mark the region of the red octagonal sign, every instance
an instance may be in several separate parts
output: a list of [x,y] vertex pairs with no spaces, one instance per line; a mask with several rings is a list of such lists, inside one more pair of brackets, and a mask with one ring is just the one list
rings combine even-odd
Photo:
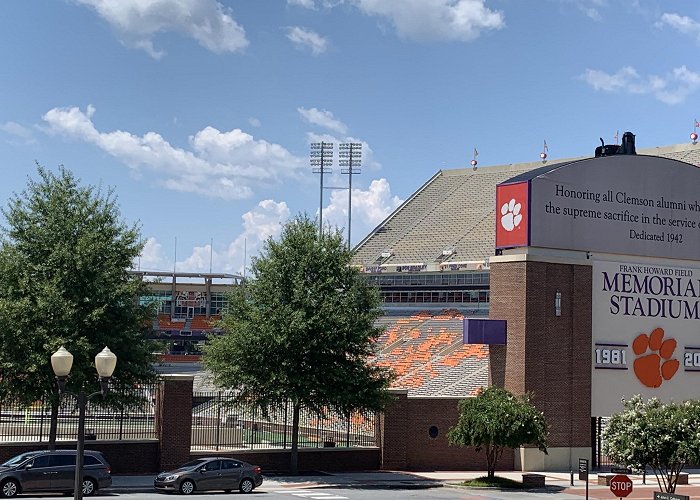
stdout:
[[620,498],[628,496],[632,492],[633,488],[633,483],[628,476],[620,474],[613,477],[610,482],[610,490],[615,496]]

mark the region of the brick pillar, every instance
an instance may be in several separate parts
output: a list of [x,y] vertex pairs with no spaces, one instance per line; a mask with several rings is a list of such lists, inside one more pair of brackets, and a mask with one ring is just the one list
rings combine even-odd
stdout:
[[381,461],[380,468],[383,470],[406,470],[407,466],[407,444],[413,437],[409,435],[409,431],[410,427],[407,421],[407,415],[408,401],[407,396],[408,390],[390,390],[395,399],[380,416],[381,420],[380,432],[381,440]]
[[161,376],[158,390],[156,408],[156,430],[158,435],[160,452],[160,471],[166,471],[171,470],[189,461],[191,444],[193,384],[193,375],[166,374]]
[[[490,278],[490,318],[508,320],[507,346],[494,348],[490,361],[492,382],[518,394],[533,392],[533,403],[543,411],[550,428],[549,443],[550,457],[539,456],[535,460],[544,460],[539,466],[530,459],[530,465],[521,462],[522,468],[531,470],[546,467],[567,468],[590,453],[592,322],[592,270],[590,265],[569,264],[533,261],[524,257],[492,262]],[[555,297],[558,290],[561,294],[561,316],[555,315]]]

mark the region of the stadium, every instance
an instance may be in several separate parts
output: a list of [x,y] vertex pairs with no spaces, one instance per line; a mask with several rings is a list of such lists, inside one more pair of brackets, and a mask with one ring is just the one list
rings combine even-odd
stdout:
[[[700,184],[700,147],[690,143],[636,150],[632,135],[625,147],[602,146],[588,157],[438,171],[355,247],[354,263],[380,291],[384,309],[376,362],[395,371],[394,389],[405,404],[420,400],[420,409],[405,413],[404,433],[423,454],[421,462],[410,462],[411,450],[395,461],[385,457],[381,465],[423,469],[459,466],[456,450],[448,449],[444,435],[457,413],[457,401],[493,383],[517,393],[530,392],[550,425],[549,455],[530,448],[515,449],[511,467],[524,470],[569,469],[580,458],[592,458],[594,466],[602,466],[601,433],[606,417],[620,408],[620,399],[635,394],[678,400],[700,396],[695,374],[700,370],[700,340],[693,331],[693,315],[678,318],[670,304],[673,285],[683,289],[681,307],[697,312],[698,306],[686,292],[700,276],[699,200],[693,189]],[[159,300],[159,315],[153,320],[152,337],[169,341],[171,354],[196,361],[197,344],[216,332],[213,322],[223,309],[225,288],[240,282],[240,275],[162,273],[147,300]],[[652,281],[663,276],[678,280],[653,289]],[[194,383],[207,386],[203,374]],[[155,275],[143,272],[144,280]]]

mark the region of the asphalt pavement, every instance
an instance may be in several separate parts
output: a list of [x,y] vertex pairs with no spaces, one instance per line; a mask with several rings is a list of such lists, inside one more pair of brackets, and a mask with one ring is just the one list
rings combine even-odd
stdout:
[[[482,471],[424,472],[378,471],[350,472],[337,473],[323,472],[293,476],[287,475],[264,475],[264,481],[261,489],[329,488],[394,489],[416,489],[423,488],[456,487],[466,480],[487,475]],[[537,472],[545,476],[545,488],[528,490],[528,497],[537,498],[551,498],[555,492],[557,498],[585,498],[585,481],[578,481],[578,474],[574,473],[574,486],[571,485],[571,474],[567,472]],[[140,492],[152,492],[154,475],[115,475],[109,491],[117,493]],[[629,475],[634,484],[634,491],[626,499],[651,498],[654,491],[659,491],[654,475],[647,475],[645,486],[641,475]],[[688,486],[678,486],[677,493],[690,496],[690,498],[700,498],[700,470],[690,470]],[[589,498],[612,498],[609,487],[598,485],[597,474],[591,473],[589,477]],[[523,472],[497,472],[498,476],[521,481]]]

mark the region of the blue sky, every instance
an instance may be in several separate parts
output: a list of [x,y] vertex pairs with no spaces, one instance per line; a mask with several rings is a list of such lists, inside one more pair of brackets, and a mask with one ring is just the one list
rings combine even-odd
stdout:
[[[590,155],[602,136],[610,144],[617,131],[635,131],[639,148],[688,142],[695,118],[700,118],[699,89],[700,7],[695,2],[638,0],[57,0],[3,0],[0,21],[0,159],[2,206],[35,175],[35,160],[51,169],[62,163],[86,183],[114,187],[125,221],[139,223],[146,246],[139,266],[146,270],[172,270],[175,257],[177,271],[209,271],[222,272],[242,272],[244,254],[255,255],[266,237],[279,234],[280,223],[299,212],[317,213],[319,201],[318,177],[309,167],[309,144],[320,140],[363,143],[362,173],[353,178],[352,240],[356,243],[439,169],[467,167],[477,147],[479,166],[538,160],[546,139],[550,158]],[[345,228],[347,224],[347,190],[324,191],[324,220]],[[340,175],[336,159],[327,186],[347,186],[347,176]]]

